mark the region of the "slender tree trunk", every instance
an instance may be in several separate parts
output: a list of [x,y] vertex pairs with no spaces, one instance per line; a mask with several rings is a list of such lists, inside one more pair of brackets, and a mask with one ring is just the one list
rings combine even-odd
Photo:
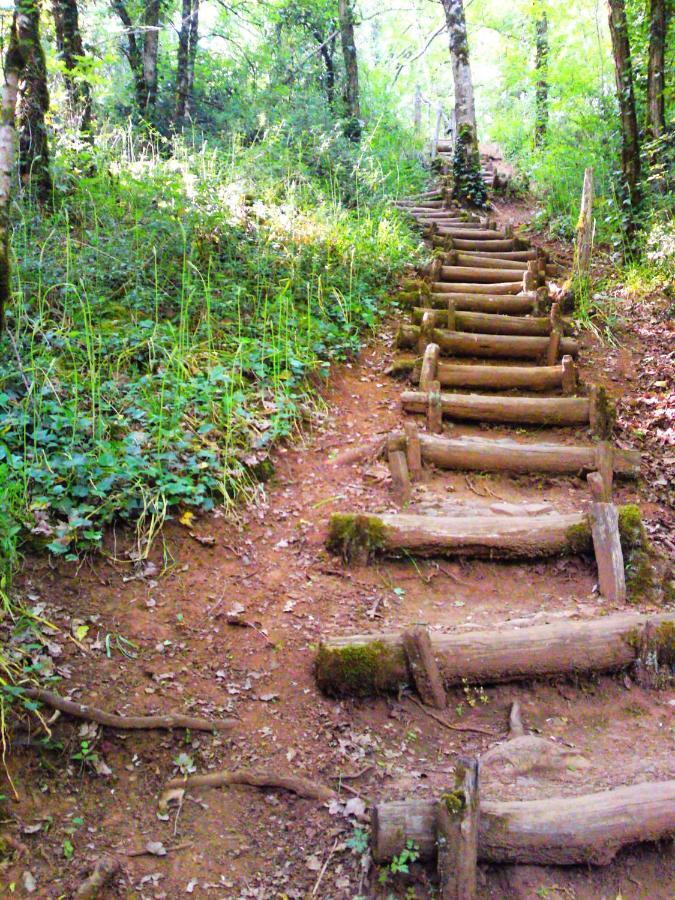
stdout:
[[40,40],[40,11],[36,0],[17,0],[16,13],[16,28],[17,38],[24,61],[24,66],[20,76],[18,90],[17,116],[19,140],[19,170],[21,179],[35,194],[40,201],[46,201],[52,193],[52,183],[49,168],[49,151],[47,129],[45,119],[49,104],[45,55]]
[[175,124],[177,128],[184,128],[191,112],[193,101],[194,69],[198,37],[198,26],[199,0],[183,0],[183,13],[179,39],[177,59],[177,79],[176,83],[177,95],[176,99]]
[[144,75],[143,57],[140,49],[135,27],[122,0],[112,0],[112,6],[125,28],[126,45],[123,45],[123,51],[129,63],[133,79],[137,106],[141,115],[145,114],[148,104],[148,98],[147,87]]
[[199,8],[200,0],[192,0],[192,14],[190,22],[189,37],[188,62],[187,97],[187,103],[186,112],[188,116],[192,115],[194,104],[194,89],[195,67],[199,34]]
[[344,102],[347,120],[345,124],[345,135],[357,143],[361,137],[360,104],[357,54],[354,37],[354,21],[351,0],[338,0],[338,7],[342,48],[345,68]]
[[322,81],[325,89],[327,104],[332,109],[334,104],[335,92],[335,68],[333,58],[335,47],[335,38],[326,42],[319,31],[315,31],[314,36],[320,46],[319,51],[324,65],[325,71]]
[[17,140],[15,120],[20,74],[25,61],[18,39],[17,30],[17,12],[15,11],[11,28],[9,46],[3,62],[4,79],[0,109],[0,331],[4,329],[5,319],[5,311],[11,298],[10,213],[11,186],[14,169],[15,151]]
[[625,6],[624,0],[608,0],[609,8],[609,23],[614,57],[617,92],[620,113],[622,146],[621,155],[621,165],[625,191],[629,207],[629,214],[626,226],[626,236],[631,239],[635,231],[636,223],[635,219],[640,198],[640,153],[630,48]]
[[57,50],[65,69],[64,79],[70,115],[87,141],[91,142],[93,138],[91,129],[92,115],[92,106],[90,86],[87,81],[72,74],[76,68],[80,59],[85,56],[79,22],[77,0],[52,0],[52,5],[55,27]]
[[157,65],[159,41],[160,0],[146,0],[143,23],[145,29],[144,33],[142,57],[143,73],[146,89],[146,114],[152,120],[156,104],[158,81]]
[[454,196],[458,199],[468,200],[479,206],[485,205],[487,197],[484,183],[480,171],[480,159],[478,145],[473,86],[469,57],[469,50],[464,9],[462,0],[442,0],[447,25],[453,72],[454,87],[456,136],[453,164]]
[[535,128],[534,139],[535,147],[541,148],[545,142],[548,123],[548,61],[549,51],[548,28],[548,20],[546,12],[542,11],[536,22],[536,46],[535,60],[536,82],[535,107]]
[[650,31],[648,73],[648,130],[652,140],[660,137],[665,131],[665,102],[664,98],[665,60],[665,47],[668,24],[667,8],[669,0],[651,0],[650,9]]

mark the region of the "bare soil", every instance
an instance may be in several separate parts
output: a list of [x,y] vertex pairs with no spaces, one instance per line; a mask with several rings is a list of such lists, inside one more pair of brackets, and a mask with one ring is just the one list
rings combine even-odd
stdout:
[[[121,713],[182,712],[241,720],[232,734],[96,731],[62,715],[51,727],[54,750],[40,744],[41,729],[16,730],[7,763],[19,800],[6,803],[6,833],[26,847],[1,864],[0,893],[27,896],[25,872],[34,876],[37,897],[70,897],[102,852],[116,853],[123,862],[122,874],[102,897],[176,898],[188,894],[220,898],[352,898],[361,896],[433,897],[432,872],[413,865],[411,875],[391,875],[385,889],[347,841],[369,818],[358,801],[438,795],[450,782],[457,753],[480,754],[506,738],[510,703],[520,699],[525,727],[584,758],[579,765],[483,781],[483,797],[506,799],[572,795],[619,785],[673,778],[672,694],[642,691],[627,676],[454,690],[446,717],[451,724],[481,729],[488,734],[446,730],[407,698],[335,702],[319,694],[312,675],[313,656],[321,635],[369,631],[425,622],[434,628],[476,628],[596,615],[612,608],[596,594],[594,566],[584,558],[544,560],[533,564],[404,560],[347,568],[323,548],[330,512],[394,510],[388,472],[381,461],[334,466],[337,452],[388,432],[401,421],[398,384],[387,376],[394,317],[353,363],[335,368],[324,396],[325,408],[293,443],[274,451],[274,476],[233,522],[220,513],[166,526],[147,563],[135,567],[120,561],[131,536],[109,534],[105,555],[73,567],[39,556],[27,560],[19,587],[63,630],[54,638],[53,665],[63,676],[61,693]],[[649,485],[618,484],[619,502],[639,501],[652,534],[664,550],[672,550],[673,445],[645,415],[665,402],[666,391],[655,382],[672,380],[672,325],[654,324],[668,300],[654,296],[650,314],[622,299],[626,325],[614,350],[585,334],[581,372],[602,380],[621,401],[619,443],[636,446],[635,416],[643,423]],[[481,867],[480,897],[668,898],[673,895],[671,846],[643,846],[627,850],[605,868]],[[570,510],[586,499],[586,486],[579,478],[517,477],[438,472],[417,487],[409,509],[443,508],[456,503],[532,502]],[[181,756],[199,772],[248,768],[306,776],[339,790],[341,802],[330,806],[282,792],[245,787],[191,790],[167,819],[159,818],[157,800]],[[72,757],[87,739],[111,773],[98,775]],[[453,434],[514,434],[504,429],[454,425]],[[531,211],[517,204],[501,206],[504,221],[520,221]],[[163,842],[167,855],[137,854],[150,842]],[[137,645],[135,659],[121,652],[118,634]],[[68,639],[73,623],[90,626],[79,643]],[[578,432],[548,429],[545,436],[578,441]],[[529,428],[518,435],[525,442],[543,434]],[[672,432],[673,407],[663,414]],[[228,614],[247,624],[228,624]]]

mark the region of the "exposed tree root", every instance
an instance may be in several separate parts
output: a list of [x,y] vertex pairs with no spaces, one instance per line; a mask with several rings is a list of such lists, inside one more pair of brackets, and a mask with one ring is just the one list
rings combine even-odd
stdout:
[[500,736],[488,730],[466,725],[465,726],[453,725],[449,723],[440,715],[427,708],[419,701],[415,697],[409,696],[406,698],[421,709],[424,713],[449,730],[460,732],[468,732],[486,735],[497,739]]
[[220,787],[230,785],[245,785],[261,788],[269,787],[289,791],[300,796],[325,802],[337,797],[336,792],[329,787],[302,777],[279,775],[271,772],[244,770],[234,772],[226,771],[176,778],[169,781],[159,801],[160,810],[165,807],[170,798],[167,794],[176,789],[185,789],[193,787]]
[[239,723],[237,719],[211,720],[180,714],[175,714],[148,716],[128,716],[113,714],[99,708],[71,701],[52,692],[37,688],[26,688],[23,692],[23,696],[42,702],[58,710],[74,717],[89,720],[105,726],[126,730],[183,728],[201,731],[227,731]]

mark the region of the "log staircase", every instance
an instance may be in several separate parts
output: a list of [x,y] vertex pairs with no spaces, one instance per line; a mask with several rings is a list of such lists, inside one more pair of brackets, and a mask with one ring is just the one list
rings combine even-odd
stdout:
[[[548,279],[563,271],[508,223],[498,228],[493,218],[459,208],[440,186],[399,204],[418,224],[434,256],[396,297],[406,319],[398,325],[391,374],[411,382],[401,392],[402,427],[391,434],[383,451],[388,461],[398,513],[348,508],[330,518],[327,547],[347,563],[365,563],[379,555],[475,557],[493,559],[534,559],[565,554],[595,554],[600,593],[615,606],[626,602],[624,511],[612,503],[613,479],[638,477],[641,456],[611,443],[613,409],[602,387],[581,382],[576,362],[581,350],[572,324],[549,294]],[[376,860],[390,859],[412,838],[428,859],[437,855],[442,897],[475,897],[475,860],[566,864],[609,861],[618,847],[637,839],[656,840],[675,829],[675,783],[651,785],[647,791],[628,788],[567,800],[552,798],[543,803],[478,804],[478,767],[473,759],[457,765],[457,809],[445,802],[420,799],[378,804],[373,813],[373,847]],[[675,615],[646,616],[630,609],[589,621],[443,635],[420,626],[391,633],[326,637],[320,645],[315,668],[317,682],[326,695],[367,697],[413,687],[426,705],[444,709],[446,687],[618,670],[643,660],[644,647],[655,648],[658,629],[672,629]],[[431,469],[586,477],[589,497],[576,511],[532,511],[532,505],[493,504],[443,515],[414,510],[415,489]],[[533,427],[558,429],[551,438],[523,441],[518,433]],[[455,423],[469,422],[485,426],[479,435],[455,435]],[[507,836],[492,827],[503,806],[513,825]],[[510,437],[492,435],[492,424],[519,431]],[[574,443],[560,434],[574,428]],[[585,817],[592,819],[595,836],[585,826]],[[441,159],[451,149],[439,141]],[[494,173],[486,170],[483,176],[491,186]]]

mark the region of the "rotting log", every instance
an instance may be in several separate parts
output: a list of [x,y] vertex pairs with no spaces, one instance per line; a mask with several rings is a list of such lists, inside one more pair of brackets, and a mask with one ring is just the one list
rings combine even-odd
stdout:
[[[523,317],[500,314],[479,313],[470,311],[457,310],[455,305],[455,328],[449,330],[486,334],[501,334],[531,336],[545,336],[550,335],[552,327],[550,317]],[[448,322],[448,315],[447,310],[434,308],[430,310],[426,308],[414,307],[411,312],[413,324],[420,324],[425,313],[432,313],[431,317],[434,327],[447,326]]]
[[435,516],[412,514],[332,514],[327,542],[328,549],[341,555],[346,561],[367,559],[377,553],[388,555],[409,552],[422,556],[438,555],[511,559],[528,559],[590,550],[592,544],[589,524],[583,512],[569,513],[548,513],[544,515],[507,515]]
[[[478,856],[479,862],[545,865],[609,864],[622,847],[635,843],[665,839],[675,833],[675,780],[662,782],[644,783],[576,797],[559,797],[536,800],[505,802],[481,801],[479,815]],[[377,863],[390,859],[404,848],[408,840],[418,847],[421,860],[433,859],[436,853],[437,827],[437,803],[432,800],[409,800],[376,804],[372,814],[373,856]]]
[[[431,644],[445,687],[449,688],[463,683],[478,684],[499,683],[562,676],[576,676],[587,673],[620,671],[635,663],[641,652],[643,635],[647,629],[661,636],[651,644],[656,647],[656,654],[672,658],[675,614],[648,615],[626,612],[578,621],[570,620],[518,628],[502,623],[490,629],[447,633],[430,632]],[[402,631],[326,637],[321,641],[315,663],[315,675],[318,686],[327,695],[336,697],[353,696],[365,697],[398,692],[411,682],[402,643]]]
[[[537,472],[563,474],[581,474],[593,471],[598,467],[597,446],[578,446],[545,442],[525,443],[506,438],[460,437],[444,437],[419,433],[419,439],[422,461],[440,468],[463,469],[482,471]],[[612,462],[615,475],[634,479],[639,476],[641,458],[639,452],[614,448]]]
[[[543,391],[561,389],[563,374],[562,366],[545,367],[541,366],[513,366],[456,364],[439,362],[436,369],[436,378],[443,387],[479,388],[497,390],[521,389],[531,391]],[[424,384],[420,378],[420,389],[425,390]]]
[[[522,279],[517,281],[507,281],[484,283],[479,283],[471,281],[465,282],[445,282],[447,281],[433,282],[431,286],[432,293],[470,293],[479,294],[483,293],[488,294],[518,294],[524,291]],[[509,274],[504,270],[504,275]]]
[[443,794],[437,804],[437,867],[439,878],[441,900],[475,900],[477,883],[477,860],[479,817],[479,763],[477,758],[459,757],[455,767],[455,788]]
[[[500,423],[558,426],[584,425],[589,423],[589,400],[583,397],[529,397],[475,394],[456,394],[440,393],[440,404],[443,416],[454,419]],[[426,412],[429,400],[428,392],[420,391],[405,391],[400,395],[403,411],[417,413]]]
[[[476,334],[469,332],[455,332],[434,328],[429,340],[438,345],[441,351],[447,354],[459,356],[539,359],[546,350],[549,338],[533,336]],[[395,347],[399,349],[418,347],[420,336],[420,327],[413,325],[400,325],[396,335]],[[560,352],[564,355],[576,356],[578,352],[578,344],[576,340],[564,337],[560,342]]]

